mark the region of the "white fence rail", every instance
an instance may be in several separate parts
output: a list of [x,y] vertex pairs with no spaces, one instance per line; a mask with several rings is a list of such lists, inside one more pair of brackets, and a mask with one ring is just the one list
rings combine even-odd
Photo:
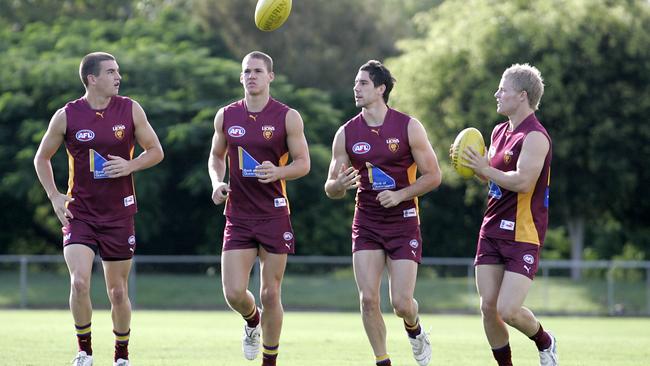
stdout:
[[[536,301],[535,309],[540,312],[562,314],[621,315],[650,316],[650,261],[594,261],[542,260],[540,264],[531,295],[528,300]],[[416,293],[418,297],[422,296],[421,305],[431,311],[468,312],[478,312],[477,297],[474,282],[473,258],[423,258]],[[66,276],[63,255],[0,255],[0,308],[65,307],[66,302],[40,304],[30,299],[37,297],[37,284],[46,280],[61,286],[63,293],[67,288]],[[162,303],[138,303],[139,291],[156,291],[148,285],[140,285],[140,276],[142,281],[164,275],[170,279],[192,273],[201,275],[186,279],[188,284],[206,276],[213,277],[204,281],[213,287],[199,291],[210,291],[209,296],[219,297],[220,284],[217,278],[221,256],[163,256],[141,255],[135,257],[129,284],[130,296],[133,304],[143,308],[165,307]],[[345,295],[331,294],[337,296],[354,297],[355,289],[351,269],[351,257],[313,256],[290,256],[285,283],[292,277],[301,282],[303,278],[313,280],[313,292],[331,291],[332,287],[317,287],[321,285],[345,287]],[[569,298],[579,293],[589,292],[595,306],[573,307]],[[305,300],[303,294],[299,301],[286,303],[288,308],[321,308]],[[447,288],[459,297],[455,303],[444,305],[446,300],[441,288]],[[259,289],[258,277],[259,265],[255,265],[251,279],[251,289]],[[570,273],[573,268],[582,268],[583,281],[570,280]],[[383,281],[383,309],[389,309],[387,281]],[[351,310],[349,306],[340,306],[323,305],[323,308],[334,310]],[[181,304],[175,306],[193,308],[194,304]],[[337,278],[344,278],[339,285],[335,284]],[[96,271],[101,271],[101,265],[95,265]],[[209,303],[203,307],[216,308]],[[568,304],[563,309],[562,301]]]

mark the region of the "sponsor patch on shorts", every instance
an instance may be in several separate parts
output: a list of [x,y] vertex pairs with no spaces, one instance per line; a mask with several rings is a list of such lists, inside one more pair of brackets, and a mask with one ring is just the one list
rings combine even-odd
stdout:
[[275,198],[274,201],[274,207],[283,207],[287,206],[286,199],[284,198]]
[[403,210],[403,217],[405,218],[412,217],[416,217],[417,215],[416,209],[414,208],[409,208],[411,209]]
[[500,227],[502,229],[506,230],[513,231],[515,227],[515,223],[512,221],[505,220],[501,220]]
[[127,207],[134,204],[135,202],[134,196],[132,195],[131,195],[124,198],[124,206]]

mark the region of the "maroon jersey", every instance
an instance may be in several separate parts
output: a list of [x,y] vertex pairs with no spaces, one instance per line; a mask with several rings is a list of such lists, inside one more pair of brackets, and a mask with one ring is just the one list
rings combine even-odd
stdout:
[[408,125],[411,117],[393,109],[389,108],[382,125],[375,127],[368,126],[361,112],[346,123],[344,127],[346,146],[346,151],[354,168],[359,170],[361,177],[361,184],[357,190],[354,223],[363,226],[381,227],[385,224],[394,224],[419,223],[417,198],[407,200],[392,208],[384,208],[375,197],[383,190],[398,190],[408,186],[414,182],[416,178],[417,167],[410,150],[408,135]]
[[543,167],[532,191],[527,193],[519,193],[507,190],[490,181],[489,185],[488,204],[480,232],[482,236],[542,245],[544,241],[548,220],[550,173],[550,168],[552,153],[551,140],[547,132],[537,119],[533,113],[512,131],[508,131],[509,123],[505,122],[496,126],[492,134],[491,144],[488,155],[490,166],[505,172],[516,170],[517,164],[524,140],[529,133],[535,131],[540,132],[549,140],[549,150],[545,158]]
[[109,154],[121,157],[128,160],[132,159],[135,139],[131,99],[119,96],[113,96],[105,110],[93,110],[84,97],[66,104],[65,109],[67,124],[64,140],[68,156],[69,166],[68,195],[75,199],[67,205],[75,218],[98,222],[109,221],[134,215],[137,209],[132,175],[116,178],[108,178],[103,171],[103,165]]
[[254,172],[255,167],[267,160],[277,166],[283,166],[287,164],[288,156],[287,136],[285,123],[289,107],[271,98],[262,111],[255,113],[247,111],[245,100],[235,102],[225,107],[223,114],[223,131],[227,140],[229,167],[229,183],[231,191],[228,196],[225,209],[225,215],[231,217],[256,219],[285,216],[289,215],[289,204],[286,192],[286,184],[284,180],[280,180],[270,183],[260,183]]

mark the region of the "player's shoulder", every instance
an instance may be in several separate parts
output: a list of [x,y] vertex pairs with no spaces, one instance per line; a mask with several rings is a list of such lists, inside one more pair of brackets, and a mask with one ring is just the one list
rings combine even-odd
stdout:
[[362,112],[359,112],[358,114],[351,118],[343,124],[342,129],[355,128],[359,127],[363,123],[365,123],[363,119]]
[[388,111],[389,114],[391,119],[399,123],[407,124],[413,119],[415,119],[413,117],[405,113],[404,113],[392,108],[389,108]]
[[238,110],[244,110],[244,104],[243,99],[239,99],[241,100],[234,101],[226,105],[219,109],[224,113],[227,112],[230,112]]

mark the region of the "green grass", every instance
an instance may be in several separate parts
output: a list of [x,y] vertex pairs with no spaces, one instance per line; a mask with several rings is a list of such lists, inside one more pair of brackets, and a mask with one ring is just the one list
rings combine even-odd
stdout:
[[[260,365],[260,361],[250,362],[243,359],[240,348],[242,320],[234,312],[176,311],[136,311],[133,316],[130,352],[133,364],[137,366],[245,366]],[[562,366],[582,365],[595,366],[647,366],[650,359],[650,318],[599,318],[543,317],[540,321],[557,335]],[[373,357],[358,314],[354,313],[286,312],[278,364],[282,366],[353,366],[374,365]],[[1,364],[15,366],[66,365],[77,351],[71,317],[68,311],[5,311],[0,311]],[[450,365],[473,366],[495,365],[483,333],[480,317],[472,315],[424,315],[422,321],[424,327],[431,330],[431,339],[434,351],[431,365]],[[111,362],[113,338],[111,331],[110,314],[106,311],[95,311],[93,319],[93,344],[96,365],[107,365]],[[391,314],[385,314],[390,355],[395,365],[415,365],[400,320]],[[535,366],[539,364],[535,347],[532,342],[513,329],[511,336],[514,364],[520,366]]]

